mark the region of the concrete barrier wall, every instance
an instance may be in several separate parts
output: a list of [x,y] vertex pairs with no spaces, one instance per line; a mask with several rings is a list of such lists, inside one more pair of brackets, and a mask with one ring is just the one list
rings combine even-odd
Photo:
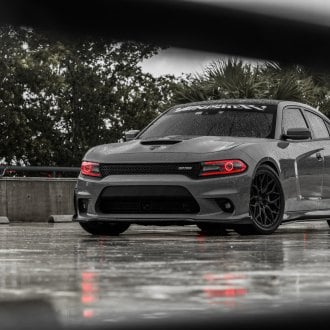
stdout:
[[10,221],[47,222],[51,215],[69,215],[74,213],[73,200],[74,189],[77,179],[73,178],[35,178],[30,177],[26,178],[0,178],[0,216],[6,216]]

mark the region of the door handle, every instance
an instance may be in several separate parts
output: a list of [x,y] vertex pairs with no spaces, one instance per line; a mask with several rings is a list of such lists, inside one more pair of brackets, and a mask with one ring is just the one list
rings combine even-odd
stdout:
[[319,152],[317,152],[316,155],[316,157],[318,161],[322,161],[323,159],[323,157],[321,153]]

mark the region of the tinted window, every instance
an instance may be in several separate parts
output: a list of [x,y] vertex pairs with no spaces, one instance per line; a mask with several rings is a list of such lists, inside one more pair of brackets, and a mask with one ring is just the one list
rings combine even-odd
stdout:
[[291,108],[287,109],[284,109],[283,114],[283,122],[282,120],[283,126],[283,132],[285,132],[290,128],[307,128],[307,125],[305,120],[300,110],[298,109]]
[[276,106],[250,105],[239,105],[217,104],[213,105],[189,106],[173,109],[161,117],[144,132],[140,137],[144,139],[162,137],[175,135],[192,136],[229,136],[246,137],[273,138],[274,134],[274,119],[276,111]]
[[305,114],[309,122],[310,122],[311,128],[313,132],[316,139],[329,138],[329,134],[322,118],[308,111],[305,111]]

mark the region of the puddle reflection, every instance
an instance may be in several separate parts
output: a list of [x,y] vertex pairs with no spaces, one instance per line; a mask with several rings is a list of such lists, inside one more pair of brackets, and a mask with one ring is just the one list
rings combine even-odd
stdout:
[[96,273],[94,272],[89,271],[85,271],[81,273],[81,302],[85,308],[83,310],[83,317],[86,318],[91,318],[95,316],[94,310],[90,308],[90,304],[91,305],[99,300],[98,293],[98,277]]
[[292,301],[297,302],[314,301],[330,305],[330,279],[328,275],[330,264],[330,239],[328,231],[295,228],[294,230],[289,228],[267,237],[242,237],[232,234],[221,237],[208,237],[199,235],[197,230],[172,229],[160,229],[155,233],[151,230],[142,230],[117,237],[94,237],[84,234],[72,225],[63,225],[58,227],[14,226],[0,232],[0,297],[4,299],[41,297],[53,301],[57,309],[66,320],[109,319],[119,318],[126,313],[155,314],[173,310],[206,310],[210,308],[226,308],[237,309],[242,307],[257,310],[265,303],[275,305]]

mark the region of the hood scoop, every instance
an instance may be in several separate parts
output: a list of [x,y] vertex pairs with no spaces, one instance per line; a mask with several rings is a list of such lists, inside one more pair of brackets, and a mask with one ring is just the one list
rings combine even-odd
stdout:
[[145,140],[140,142],[140,144],[145,145],[171,145],[176,144],[182,142],[182,140],[176,139],[154,139],[150,140]]

